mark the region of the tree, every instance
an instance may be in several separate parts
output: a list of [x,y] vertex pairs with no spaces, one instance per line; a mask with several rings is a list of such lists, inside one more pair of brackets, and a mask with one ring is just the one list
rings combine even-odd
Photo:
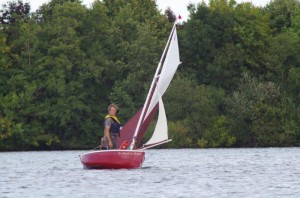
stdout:
[[20,0],[16,1],[18,2],[12,1],[11,1],[6,4],[2,5],[2,10],[0,10],[1,15],[0,16],[0,24],[8,25],[12,25],[18,22],[23,21],[23,22],[29,19],[30,7],[29,3],[24,3]]
[[296,139],[296,135],[297,125],[291,126],[288,120],[294,120],[294,113],[289,115],[286,120],[288,112],[292,110],[290,104],[285,102],[286,101],[284,92],[274,82],[265,82],[246,75],[245,74],[237,91],[234,92],[227,100],[226,104],[227,108],[228,118],[231,121],[230,126],[232,133],[237,139],[237,145],[250,146],[282,146],[293,143],[292,139]]
[[40,22],[49,21],[53,20],[52,19],[54,10],[57,5],[62,5],[69,2],[72,3],[81,3],[81,1],[79,0],[50,0],[48,3],[44,4],[38,9],[37,8],[35,19]]
[[299,1],[295,0],[272,0],[266,5],[265,9],[268,14],[270,14],[270,26],[272,30],[275,35],[280,33],[284,31],[292,26],[292,17],[293,15],[295,10],[299,7],[300,3]]
[[70,148],[78,146],[78,138],[83,141],[82,145],[88,144],[86,138],[91,135],[95,136],[96,125],[92,126],[92,123],[96,115],[92,113],[92,106],[87,105],[92,101],[88,101],[89,96],[85,90],[87,88],[85,83],[94,77],[88,66],[89,61],[85,61],[85,54],[81,48],[81,42],[80,35],[83,31],[83,21],[87,13],[87,9],[79,3],[75,2],[66,2],[62,4],[57,4],[53,7],[51,20],[46,20],[43,23],[43,29],[40,35],[43,38],[39,48],[43,56],[37,61],[38,65],[35,71],[37,76],[44,80],[38,83],[38,106],[47,112],[41,117],[45,125],[45,130],[49,133],[55,134],[59,139],[61,146]]
[[37,38],[36,34],[38,30],[37,26],[31,18],[29,4],[24,4],[20,1],[16,2],[8,2],[8,6],[4,6],[4,11],[1,20],[3,28],[1,32],[3,45],[1,51],[5,56],[1,58],[4,64],[1,68],[0,78],[4,81],[1,81],[1,93],[0,97],[1,105],[1,110],[0,115],[3,125],[1,132],[5,134],[1,142],[1,149],[10,150],[14,149],[25,150],[39,145],[38,141],[42,138],[47,139],[47,135],[45,134],[41,124],[35,117],[34,103],[35,97],[34,93],[36,88],[36,82],[32,80],[31,73],[32,75],[33,63],[34,59],[38,54],[36,50],[37,43]]
[[[112,85],[112,91],[109,98],[111,102],[115,102],[120,105],[121,109],[120,116],[127,119],[133,115],[138,109],[142,107],[157,65],[171,27],[166,18],[162,17],[157,9],[154,2],[133,0],[124,2],[122,1],[104,1],[109,10],[109,14],[113,16],[114,20],[113,28],[114,30],[114,47],[111,54],[109,55],[113,61],[112,65],[115,82]],[[117,9],[119,12],[115,12]],[[110,10],[112,8],[115,10]]]
[[168,7],[165,11],[165,15],[167,16],[168,20],[170,23],[174,23],[176,21],[177,17],[176,16],[170,7]]
[[205,129],[204,133],[202,138],[198,140],[197,144],[201,147],[212,147],[214,148],[219,147],[229,147],[234,145],[236,140],[236,137],[232,136],[230,132],[229,123],[224,115],[221,115],[213,120],[212,125],[210,128]]
[[257,76],[266,74],[266,50],[269,44],[269,39],[268,35],[269,31],[268,23],[268,19],[263,13],[260,8],[256,8],[252,4],[248,3],[237,4],[233,1],[218,0],[210,2],[209,7],[204,3],[198,5],[197,9],[191,5],[190,10],[191,19],[185,25],[182,41],[182,45],[185,50],[183,52],[183,61],[184,65],[190,68],[184,71],[190,76],[197,79],[199,83],[219,86],[231,92],[236,86],[241,73],[246,72],[250,72]]
[[292,19],[292,26],[290,29],[291,38],[293,38],[295,42],[291,43],[294,48],[294,53],[290,53],[292,54],[292,60],[295,62],[289,67],[288,74],[287,85],[289,92],[293,97],[296,105],[300,106],[300,69],[299,67],[300,63],[299,56],[295,55],[300,53],[300,6],[298,6],[293,14]]
[[184,77],[178,76],[174,80],[171,84],[166,93],[164,101],[169,121],[182,123],[186,126],[188,126],[187,134],[192,140],[193,145],[196,146],[198,140],[202,138],[206,129],[210,129],[213,123],[212,120],[214,120],[222,114],[222,107],[224,102],[225,94],[224,90],[220,88],[210,87],[212,86],[199,85],[194,81]]
[[[1,89],[4,85],[4,82],[6,82],[7,76],[7,71],[11,66],[11,61],[9,56],[10,54],[10,48],[7,44],[6,42],[7,40],[7,36],[1,30],[0,33],[0,71],[1,71],[0,75],[0,79]],[[3,93],[6,91],[4,90],[0,90],[1,93]],[[1,25],[0,27],[1,29]]]

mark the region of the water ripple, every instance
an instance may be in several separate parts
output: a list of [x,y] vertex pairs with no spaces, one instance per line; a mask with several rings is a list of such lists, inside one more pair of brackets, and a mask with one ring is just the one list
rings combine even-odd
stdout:
[[123,197],[147,197],[216,197],[220,198],[227,197],[270,197],[274,198],[285,197],[298,197],[300,193],[300,165],[300,148],[266,148],[262,149],[201,149],[147,150],[146,159],[142,168],[133,170],[91,170],[83,169],[78,157],[83,151],[24,152],[14,152],[0,153],[0,197],[88,197]]

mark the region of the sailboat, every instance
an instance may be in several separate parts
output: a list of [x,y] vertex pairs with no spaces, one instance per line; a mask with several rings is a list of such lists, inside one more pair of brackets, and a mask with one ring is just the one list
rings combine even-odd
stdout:
[[[117,141],[120,149],[106,150],[94,150],[80,155],[81,162],[85,168],[106,169],[127,169],[140,168],[144,162],[146,149],[160,145],[172,141],[168,137],[168,131],[166,114],[162,98],[172,79],[180,63],[178,42],[176,28],[176,24],[174,23],[166,45],[155,73],[148,93],[144,105],[121,129],[121,135]],[[140,146],[140,144],[146,131],[157,112],[158,110],[158,116],[155,128],[151,138],[145,144]]]

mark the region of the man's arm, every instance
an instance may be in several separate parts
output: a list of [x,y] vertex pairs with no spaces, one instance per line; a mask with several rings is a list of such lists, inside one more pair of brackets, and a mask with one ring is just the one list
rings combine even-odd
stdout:
[[109,148],[112,148],[113,146],[112,140],[111,139],[109,129],[110,131],[110,126],[105,126],[105,135],[108,141],[109,145],[108,144]]

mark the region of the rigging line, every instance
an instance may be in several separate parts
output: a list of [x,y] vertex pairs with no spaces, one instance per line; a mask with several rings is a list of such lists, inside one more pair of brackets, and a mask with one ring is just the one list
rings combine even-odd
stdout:
[[100,148],[102,146],[100,145],[96,147],[91,150],[96,150]]

